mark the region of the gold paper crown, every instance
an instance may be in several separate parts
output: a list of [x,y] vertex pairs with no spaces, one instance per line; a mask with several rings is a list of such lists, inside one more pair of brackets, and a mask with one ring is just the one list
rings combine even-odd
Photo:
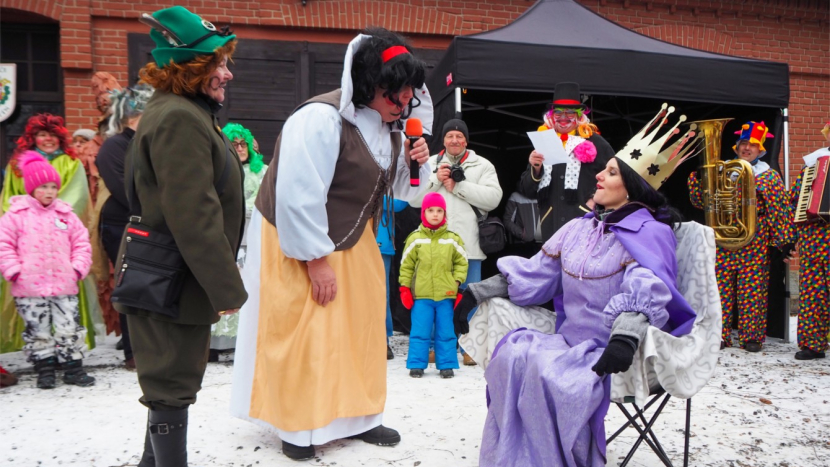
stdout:
[[686,116],[682,114],[671,129],[658,137],[662,126],[668,123],[668,116],[675,111],[674,107],[664,103],[656,116],[626,144],[624,148],[616,154],[617,158],[623,161],[643,178],[656,190],[663,184],[680,164],[700,151],[695,151],[696,143],[701,136],[696,132],[697,125],[693,123],[680,138],[664,149],[667,141],[673,136],[682,133],[676,128],[686,121]]

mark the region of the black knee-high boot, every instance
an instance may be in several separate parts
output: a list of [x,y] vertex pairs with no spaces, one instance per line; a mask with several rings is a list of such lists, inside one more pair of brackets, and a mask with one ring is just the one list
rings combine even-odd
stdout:
[[155,467],[187,467],[187,426],[188,410],[186,409],[171,411],[165,411],[149,410],[149,430],[153,453],[155,460]]
[[140,461],[137,467],[156,467],[155,457],[152,444],[150,431],[149,424],[149,414],[148,419],[146,426],[145,435],[144,450]]

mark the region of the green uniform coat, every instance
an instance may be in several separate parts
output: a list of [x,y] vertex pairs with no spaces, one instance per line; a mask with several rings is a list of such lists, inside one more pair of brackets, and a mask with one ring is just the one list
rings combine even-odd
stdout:
[[217,193],[216,186],[226,166],[226,145],[217,121],[207,100],[157,91],[148,103],[128,152],[126,164],[134,164],[135,187],[142,209],[142,223],[155,229],[165,221],[188,267],[179,304],[180,316],[174,320],[162,315],[130,307],[118,307],[124,313],[187,325],[207,325],[219,321],[218,312],[241,307],[248,298],[236,264],[236,257],[245,220],[242,166],[234,150],[234,160],[228,167],[229,172],[222,196]]
[[448,230],[446,224],[435,230],[421,226],[407,237],[402,257],[399,280],[401,285],[411,288],[414,299],[428,299],[436,301],[456,298],[458,286],[465,281],[468,269],[468,262],[463,242],[460,236]]

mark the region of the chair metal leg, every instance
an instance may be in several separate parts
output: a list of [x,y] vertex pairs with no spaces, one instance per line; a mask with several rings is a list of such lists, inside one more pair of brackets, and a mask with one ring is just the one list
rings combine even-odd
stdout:
[[[657,455],[666,459],[670,458],[662,447],[657,438],[656,435],[653,431],[649,431],[648,434],[653,442],[654,445],[649,444],[654,451],[655,445],[660,451]],[[645,410],[640,410],[636,404],[632,404],[636,410],[637,414],[644,426],[648,423],[645,417]],[[664,399],[670,399],[671,395],[666,394]],[[657,414],[653,415],[656,419]],[[668,460],[669,464],[671,464],[670,460]]]
[[623,406],[621,409],[626,417],[635,429],[639,432],[640,436],[633,446],[624,460],[620,467],[625,467],[630,461],[640,444],[645,440],[646,442],[654,452],[667,467],[673,467],[671,461],[664,454],[661,449],[657,448],[648,437],[648,433],[651,432],[653,426],[663,409],[668,402],[670,396],[667,394],[656,411],[648,422],[645,427],[641,427],[634,417]]
[[688,398],[686,405],[686,418],[685,435],[684,458],[684,467],[688,467],[689,465],[690,432],[691,406],[691,398]]
[[[615,438],[631,425],[631,421],[628,421],[619,429],[611,436],[606,440],[606,444],[610,444]],[[646,411],[655,403],[660,399],[660,396],[654,396],[648,401],[643,409],[644,413]],[[622,410],[623,406],[622,403],[616,402],[614,403]]]

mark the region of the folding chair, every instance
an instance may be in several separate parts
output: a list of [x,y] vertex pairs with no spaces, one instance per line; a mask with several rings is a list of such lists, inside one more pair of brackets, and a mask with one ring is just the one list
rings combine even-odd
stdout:
[[[608,444],[629,426],[633,426],[640,435],[622,465],[626,465],[644,440],[667,467],[672,467],[672,463],[653,431],[654,424],[672,397],[686,400],[686,418],[684,466],[688,466],[691,410],[691,399],[711,378],[716,367],[721,337],[721,305],[715,272],[716,249],[713,229],[694,222],[683,223],[675,232],[677,239],[676,255],[678,263],[677,288],[697,314],[694,325],[689,334],[677,338],[654,327],[649,328],[635,355],[631,368],[624,373],[611,375],[611,401],[616,403],[629,421],[606,440]],[[495,347],[502,337],[512,330],[521,327],[548,333],[555,333],[555,316],[550,311],[537,307],[520,307],[502,298],[493,298],[481,304],[470,322],[470,332],[459,337],[459,344],[482,368],[486,368]],[[634,413],[628,410],[624,404],[633,404]],[[646,412],[656,404],[657,408],[649,416]]]
[[[721,308],[714,267],[715,261],[715,244],[712,229],[693,222],[683,223],[677,232],[678,289],[697,313],[695,323],[690,333],[680,337],[672,336],[655,328],[650,327],[631,368],[626,372],[612,377],[611,399],[628,420],[605,441],[609,444],[631,425],[640,434],[620,466],[626,466],[644,440],[666,467],[673,467],[671,460],[658,440],[653,427],[671,398],[685,399],[684,467],[688,467],[691,417],[691,399],[708,381],[714,372],[718,357],[721,328]],[[629,403],[633,408],[633,413],[626,408]],[[656,409],[648,413],[656,404]]]

